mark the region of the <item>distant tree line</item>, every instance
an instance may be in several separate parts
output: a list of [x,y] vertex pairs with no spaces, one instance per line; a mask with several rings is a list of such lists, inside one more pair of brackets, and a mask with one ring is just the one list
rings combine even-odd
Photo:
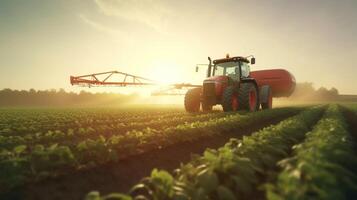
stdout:
[[313,87],[313,83],[307,82],[303,82],[305,83],[297,83],[294,93],[289,97],[289,99],[296,100],[338,100],[340,95],[339,96],[339,91],[335,88],[333,87],[329,89],[322,87],[316,89]]
[[137,95],[128,95],[109,93],[91,93],[83,91],[79,93],[67,92],[63,89],[55,90],[56,89],[48,90],[36,90],[32,89],[28,90],[20,90],[2,89],[0,92],[0,107],[23,106],[89,106],[93,105],[97,106],[104,105],[119,105],[129,103],[137,97]]

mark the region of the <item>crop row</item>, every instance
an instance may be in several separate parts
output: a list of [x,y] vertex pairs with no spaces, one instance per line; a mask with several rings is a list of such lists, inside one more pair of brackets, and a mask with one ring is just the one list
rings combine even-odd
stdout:
[[96,140],[88,139],[81,142],[71,149],[67,146],[54,144],[50,146],[37,145],[30,147],[23,145],[16,146],[11,151],[2,149],[0,153],[0,171],[4,172],[0,178],[0,187],[9,188],[23,183],[29,179],[33,180],[37,178],[46,177],[49,175],[55,175],[61,171],[70,169],[73,170],[85,167],[89,167],[111,161],[116,161],[122,158],[154,149],[161,148],[180,142],[196,140],[202,137],[217,135],[222,134],[228,131],[232,131],[253,125],[263,121],[276,117],[295,113],[301,110],[301,108],[281,108],[242,115],[236,114],[201,122],[187,123],[173,127],[169,127],[160,131],[148,128],[141,131],[133,130],[124,135],[114,135],[108,138],[100,137]]
[[269,199],[336,199],[350,199],[357,196],[357,160],[355,155],[353,139],[347,129],[347,125],[337,105],[330,107],[327,111],[324,118],[317,124],[312,131],[308,133],[305,142],[294,147],[293,157],[280,161],[279,164],[283,169],[274,185],[270,185],[267,195]]
[[[155,111],[151,110],[145,111],[139,111],[131,110],[127,111],[120,109],[0,109],[0,135],[7,136],[14,136],[28,134],[41,133],[58,130],[64,132],[70,129],[76,129],[89,126],[93,124],[100,125],[104,125],[121,123],[126,124],[128,123],[163,119],[167,118],[185,116],[191,115],[186,113],[185,112],[173,109],[167,109],[160,111]],[[201,114],[193,114],[197,116]]]
[[219,113],[215,113],[195,115],[187,115],[171,116],[164,119],[160,118],[147,121],[136,121],[124,123],[124,122],[117,123],[99,124],[93,123],[86,127],[81,127],[76,129],[68,128],[68,130],[64,132],[59,130],[52,131],[32,133],[25,134],[22,136],[0,136],[0,145],[2,148],[11,149],[18,145],[22,144],[29,146],[33,146],[37,144],[47,145],[56,143],[60,145],[75,145],[85,139],[98,139],[101,134],[104,138],[108,138],[114,135],[120,135],[124,134],[128,131],[133,130],[139,130],[149,128],[158,130],[165,129],[171,126],[176,126],[180,124],[204,121],[220,117],[228,116],[228,114],[221,112]]
[[111,194],[107,196],[101,197],[98,192],[92,192],[87,195],[87,199],[132,199],[132,197],[140,199],[145,199],[166,200],[170,199],[181,200],[195,199],[199,200],[216,199],[224,199],[228,200],[241,198],[252,199],[256,193],[257,187],[267,171],[274,169],[276,162],[288,156],[291,147],[303,140],[304,136],[319,118],[324,109],[320,106],[309,109],[293,117],[287,119],[276,125],[268,127],[249,136],[245,136],[242,140],[232,139],[223,147],[217,150],[207,149],[202,157],[197,157],[187,164],[182,166],[176,171],[174,176],[165,171],[153,170],[151,176],[143,179],[140,183],[132,188],[130,197],[122,194]]

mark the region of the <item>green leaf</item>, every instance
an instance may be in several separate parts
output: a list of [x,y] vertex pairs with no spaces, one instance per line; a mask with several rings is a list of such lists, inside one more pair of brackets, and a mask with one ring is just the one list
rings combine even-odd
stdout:
[[143,183],[140,183],[135,185],[130,189],[129,193],[130,195],[134,195],[135,196],[136,194],[144,192],[151,195],[153,192],[149,187],[148,185]]
[[246,195],[250,193],[251,191],[252,193],[253,188],[251,183],[245,181],[241,178],[238,176],[233,176],[232,179],[233,179],[236,186],[239,190],[242,193]]
[[26,150],[27,146],[25,145],[20,145],[16,146],[13,150],[16,154],[20,154],[24,151]]
[[234,200],[237,198],[234,195],[227,187],[223,186],[219,186],[217,189],[217,193],[218,193],[219,200]]
[[97,191],[92,191],[90,192],[86,195],[85,200],[101,200],[100,195],[101,194]]
[[167,173],[169,172],[163,170],[159,170],[155,168],[152,172],[151,174],[151,178],[160,180],[163,183],[169,184],[169,185],[173,184],[173,178],[170,173]]
[[45,149],[43,145],[37,145],[35,146],[33,151],[39,151],[40,152],[45,150],[43,149]]
[[217,151],[216,151],[212,149],[207,149],[204,153],[204,157],[207,161],[211,162],[216,160],[217,158]]
[[219,183],[218,177],[217,177],[216,173],[211,171],[205,170],[204,169],[203,173],[198,174],[197,181],[198,179],[198,184],[208,193],[216,189]]
[[202,188],[201,187],[197,189],[193,195],[193,198],[191,199],[198,200],[205,200],[207,199],[207,195],[206,191]]
[[57,143],[53,144],[48,148],[48,149],[52,151],[56,149],[58,145]]

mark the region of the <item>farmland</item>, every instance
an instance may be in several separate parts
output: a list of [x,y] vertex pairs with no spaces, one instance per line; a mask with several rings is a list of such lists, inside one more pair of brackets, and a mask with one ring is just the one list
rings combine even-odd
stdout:
[[111,109],[107,108],[29,109],[0,109],[0,185],[1,199],[94,199],[139,199],[145,197],[149,199],[298,199],[312,198],[325,199],[346,199],[357,192],[357,167],[355,139],[356,105],[331,105],[278,108],[251,113],[226,113],[218,112],[189,114],[178,108],[165,108]]

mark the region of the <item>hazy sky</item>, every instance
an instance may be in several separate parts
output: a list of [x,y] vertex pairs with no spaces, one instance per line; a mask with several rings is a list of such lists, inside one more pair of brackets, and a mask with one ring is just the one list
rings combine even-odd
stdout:
[[244,56],[254,54],[258,63],[251,69],[285,68],[294,74],[298,82],[314,82],[315,86],[337,87],[341,93],[357,93],[357,39],[357,1],[349,0],[263,0],[257,1],[219,0],[60,0],[0,0],[0,88],[27,89],[31,88],[40,89],[61,88],[77,90],[69,85],[69,76],[112,70],[117,70],[140,75],[150,78],[184,82],[201,82],[205,70],[200,73],[195,73],[195,63],[207,63],[207,56],[214,58],[224,57],[226,53]]

